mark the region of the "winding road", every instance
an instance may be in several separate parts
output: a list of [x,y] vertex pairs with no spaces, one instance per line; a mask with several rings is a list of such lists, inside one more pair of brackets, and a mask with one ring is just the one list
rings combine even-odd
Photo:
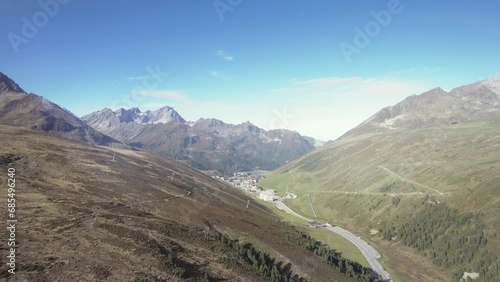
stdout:
[[[373,270],[379,274],[385,280],[390,280],[390,275],[384,269],[377,259],[381,257],[380,253],[366,242],[349,231],[337,226],[333,226],[324,228],[332,231],[345,238],[355,245],[360,251],[363,255]],[[295,212],[288,207],[281,201],[273,201],[274,205],[279,209],[286,212],[291,214],[299,218],[309,221],[311,220]]]

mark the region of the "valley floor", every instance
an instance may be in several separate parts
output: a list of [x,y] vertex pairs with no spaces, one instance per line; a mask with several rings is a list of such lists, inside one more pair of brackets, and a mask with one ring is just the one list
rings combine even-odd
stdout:
[[[390,275],[385,270],[381,264],[377,261],[381,256],[379,252],[375,248],[371,246],[365,241],[355,235],[349,231],[337,226],[329,226],[325,228],[338,234],[346,239],[356,246],[366,259],[372,269],[381,275],[383,279],[390,279]],[[288,207],[281,201],[274,201],[273,203],[277,208],[307,221],[313,221],[297,213]]]

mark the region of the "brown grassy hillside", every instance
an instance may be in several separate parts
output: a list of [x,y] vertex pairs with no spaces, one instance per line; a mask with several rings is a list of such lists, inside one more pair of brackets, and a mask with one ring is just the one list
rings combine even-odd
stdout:
[[[283,268],[289,263],[296,278],[303,277],[310,281],[352,281],[347,277],[336,272],[304,248],[286,240],[285,235],[296,233],[295,229],[280,222],[271,211],[249,199],[237,190],[171,160],[135,151],[85,145],[42,133],[0,125],[0,182],[2,186],[0,201],[7,203],[7,168],[16,168],[17,238],[17,281],[206,281],[206,276],[211,281],[268,281],[240,257],[234,255],[230,248],[213,239],[217,231],[228,235],[233,239],[247,238],[239,244],[250,243],[265,252]],[[9,278],[6,265],[2,263],[1,280]],[[2,254],[8,253],[3,244]],[[248,199],[251,206],[245,208]]]

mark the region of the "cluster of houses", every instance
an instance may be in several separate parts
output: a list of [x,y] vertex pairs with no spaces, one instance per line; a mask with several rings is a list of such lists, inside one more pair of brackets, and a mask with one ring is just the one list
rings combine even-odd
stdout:
[[[236,187],[248,192],[255,194],[256,197],[265,201],[271,202],[283,199],[277,195],[275,190],[271,189],[267,189],[265,190],[258,186],[258,182],[265,177],[258,175],[252,174],[245,172],[235,172],[232,176],[228,177],[216,176],[211,177],[231,184]],[[316,221],[307,221],[306,226],[314,228],[319,228],[330,227],[333,226],[329,223],[323,223]],[[283,198],[290,199],[294,199],[298,196],[292,193],[289,193]]]
[[235,172],[232,176],[228,177],[216,176],[212,176],[212,178],[221,180],[231,184],[238,188],[242,189],[243,191],[253,193],[257,197],[262,200],[270,202],[280,199],[280,197],[276,195],[276,191],[272,189],[265,190],[259,187],[258,182],[264,177],[260,175],[251,174],[246,172]]

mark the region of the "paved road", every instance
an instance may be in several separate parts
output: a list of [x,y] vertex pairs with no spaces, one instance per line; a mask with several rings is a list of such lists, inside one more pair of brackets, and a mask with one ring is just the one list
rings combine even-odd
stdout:
[[[374,271],[381,275],[382,278],[386,280],[390,279],[390,275],[384,269],[377,259],[381,257],[379,252],[369,244],[352,233],[338,226],[332,227],[326,227],[326,229],[336,233],[345,238],[355,245],[360,251],[366,259],[371,267]],[[288,207],[281,201],[273,201],[274,205],[279,209],[298,217],[308,221],[312,221],[311,220],[295,212]]]
[[283,203],[280,201],[274,201],[273,204],[279,209],[286,212],[291,214],[295,216],[305,220],[307,221],[311,221],[311,220],[299,214],[298,214],[289,208]]

